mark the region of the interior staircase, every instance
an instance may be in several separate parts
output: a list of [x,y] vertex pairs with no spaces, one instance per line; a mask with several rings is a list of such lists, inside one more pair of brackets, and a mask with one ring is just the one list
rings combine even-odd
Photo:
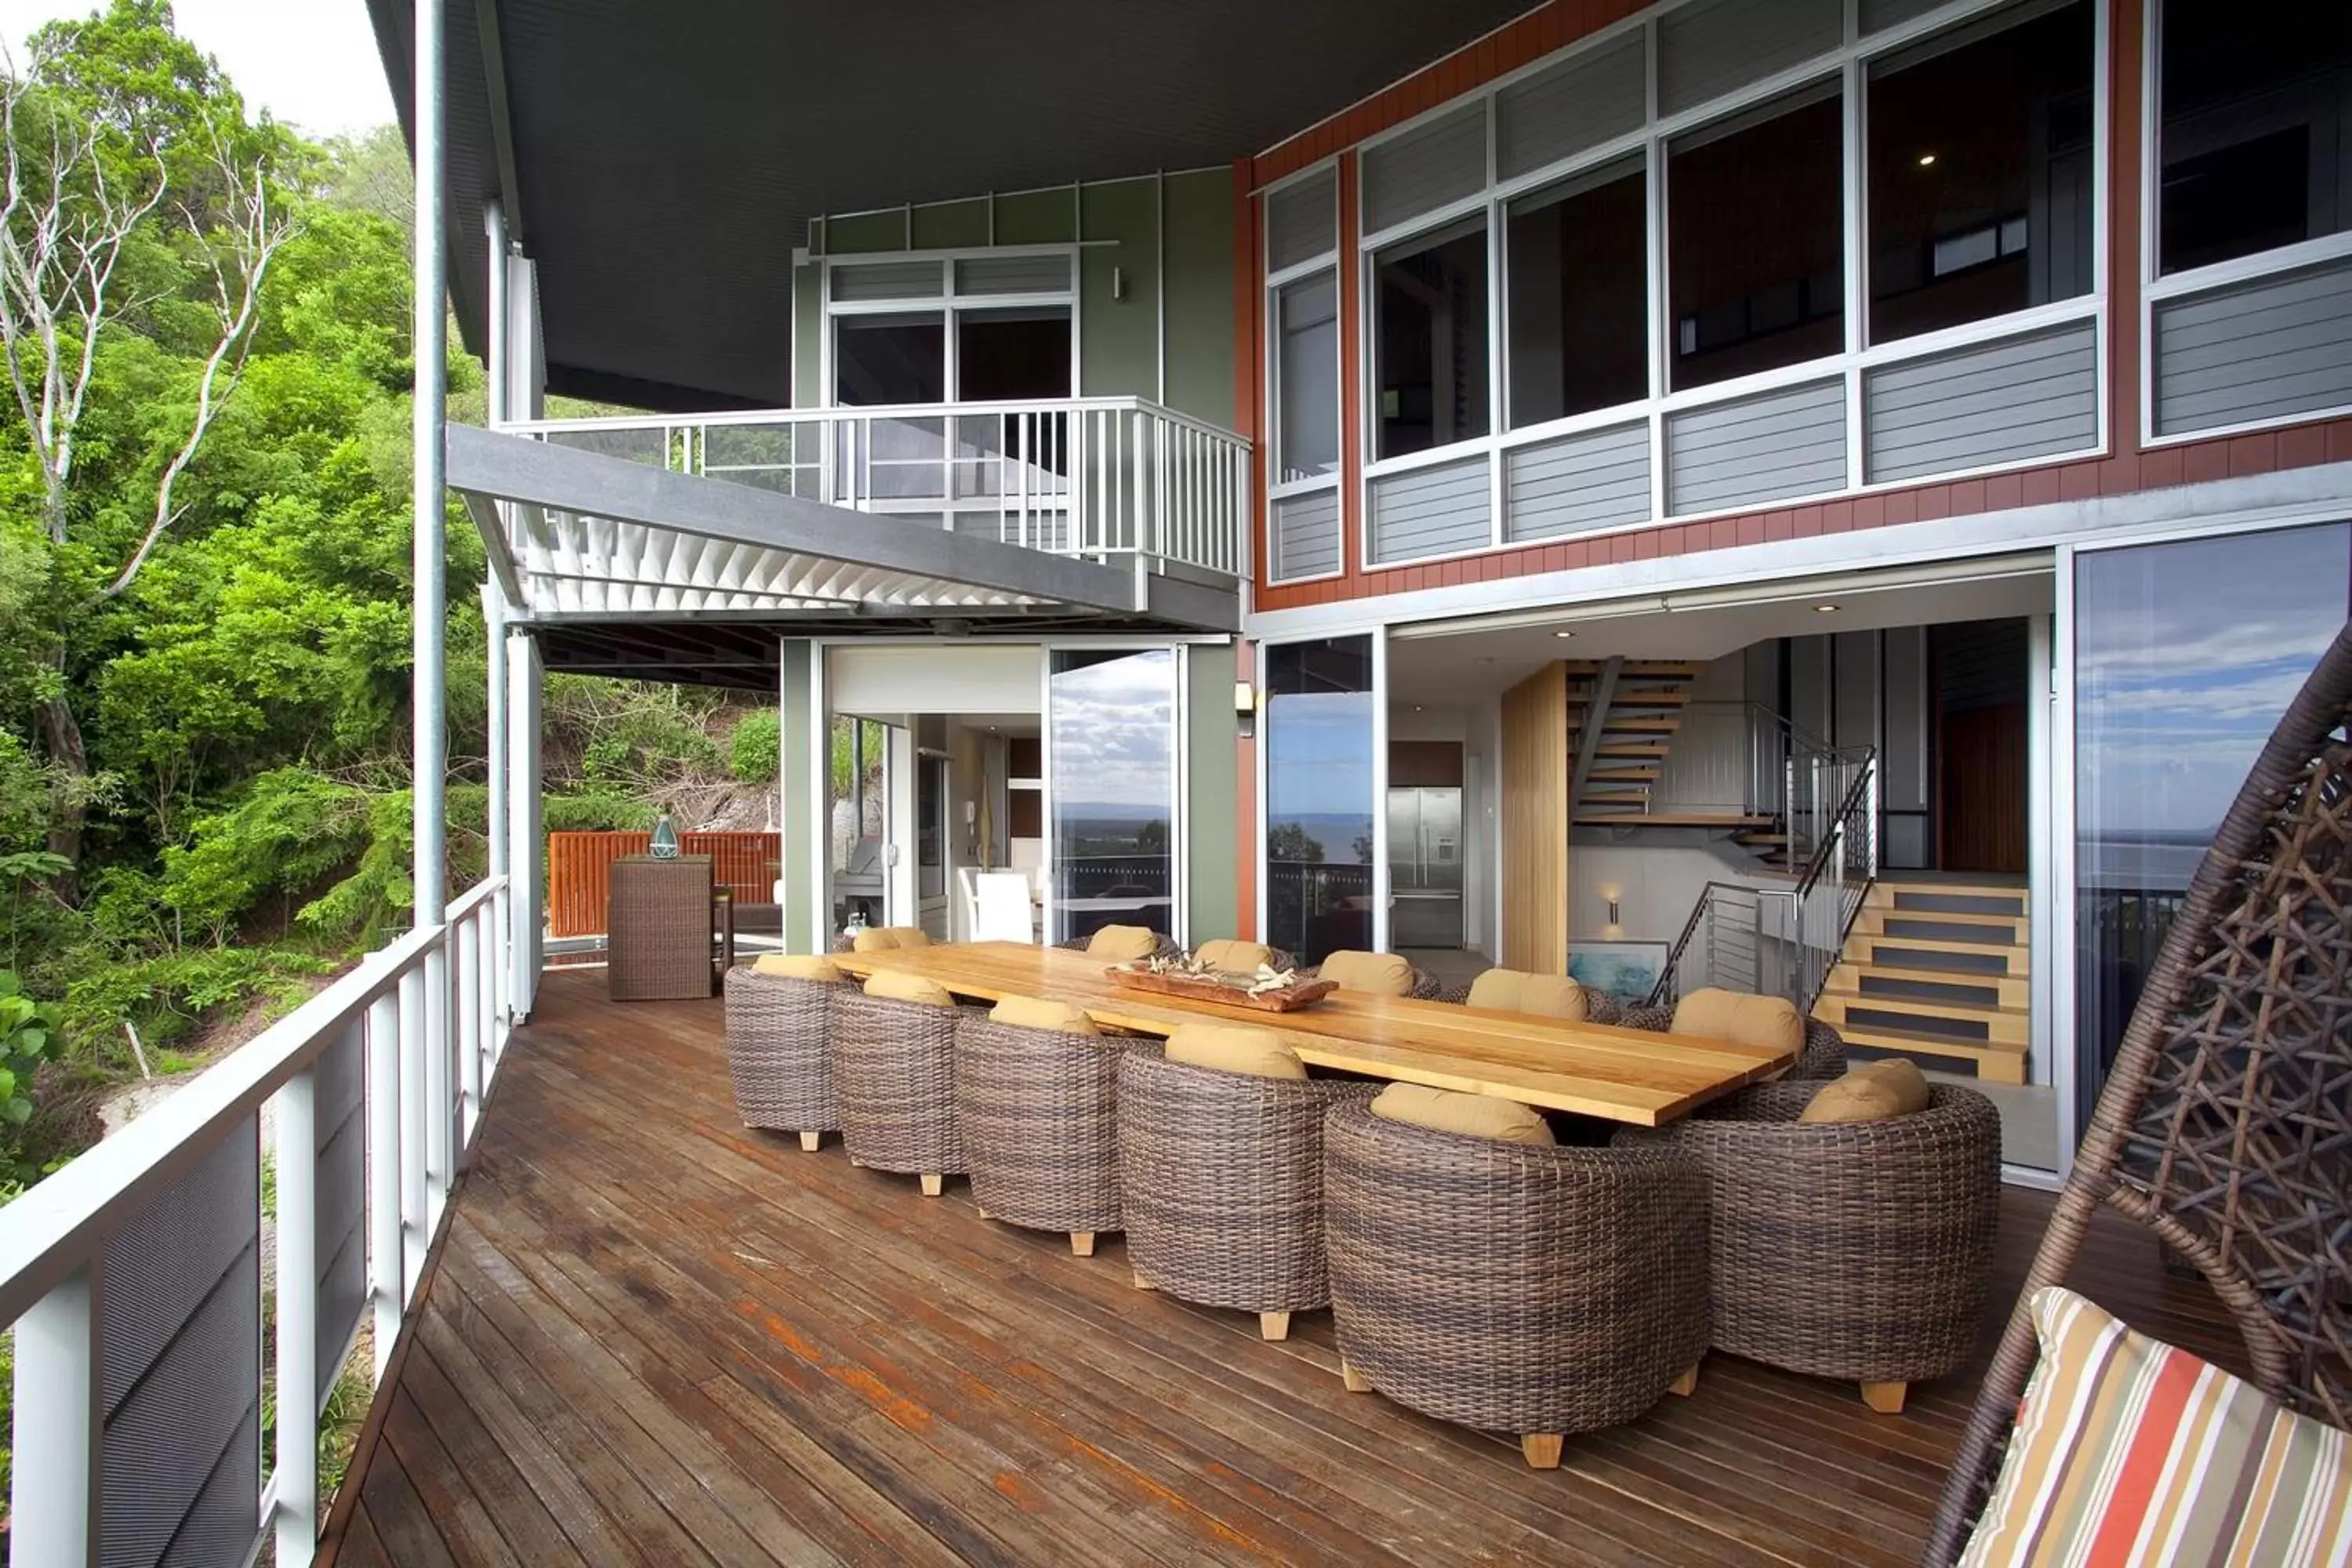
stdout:
[[1988,1083],[2026,1083],[2031,1025],[2029,999],[2030,942],[2027,889],[2020,882],[1937,878],[1906,880],[1897,875],[1874,883],[1813,1013],[1839,1028],[1850,1045],[1916,1057],[1966,1059]]
[[1575,761],[1571,820],[1577,826],[1696,826],[1768,834],[1773,824],[1769,816],[1654,811],[1652,795],[1704,664],[1684,660],[1568,660],[1569,749]]

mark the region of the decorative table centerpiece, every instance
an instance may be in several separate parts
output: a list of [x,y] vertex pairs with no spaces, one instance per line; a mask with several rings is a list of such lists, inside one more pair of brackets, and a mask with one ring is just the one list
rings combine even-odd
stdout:
[[1267,1012],[1286,1013],[1311,1005],[1339,989],[1333,982],[1307,977],[1296,969],[1276,970],[1261,964],[1253,973],[1213,969],[1192,958],[1149,958],[1110,966],[1106,972],[1115,983],[1129,989],[1181,996]]

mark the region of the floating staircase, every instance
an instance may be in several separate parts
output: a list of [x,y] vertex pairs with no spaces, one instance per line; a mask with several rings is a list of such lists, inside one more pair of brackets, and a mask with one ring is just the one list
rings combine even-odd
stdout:
[[1971,1061],[1979,1079],[2002,1085],[2026,1083],[2031,1029],[2028,892],[2022,883],[1894,878],[1874,882],[1813,1013],[1839,1028],[1850,1045],[1918,1058],[1944,1058]]
[[1571,821],[1579,826],[1691,826],[1753,830],[1769,829],[1770,818],[1738,815],[1653,811],[1653,795],[1704,662],[1616,659],[1567,661],[1570,752],[1580,765],[1575,778]]

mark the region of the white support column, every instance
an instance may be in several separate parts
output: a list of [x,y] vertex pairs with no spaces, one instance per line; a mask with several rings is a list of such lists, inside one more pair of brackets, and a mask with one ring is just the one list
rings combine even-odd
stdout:
[[469,1144],[479,1119],[483,1088],[482,1050],[485,1039],[480,1005],[481,983],[477,914],[449,931],[450,961],[455,985],[455,1038],[457,1070],[458,1116],[455,1143],[459,1151]]
[[399,1092],[398,1159],[401,1202],[401,1300],[405,1303],[420,1279],[431,1229],[427,1177],[427,1093],[425,1067],[427,1057],[422,1039],[424,979],[420,969],[412,969],[401,977],[397,989]]
[[53,1565],[96,1564],[99,1561],[103,1396],[98,1337],[100,1278],[92,1263],[55,1287],[15,1324],[14,1432],[9,1561],[12,1568],[49,1568]]
[[[512,874],[512,805],[509,795],[509,668],[508,653],[508,605],[495,579],[483,584],[482,598],[486,638],[487,821],[488,873],[493,879]],[[511,984],[502,966],[512,944],[512,887],[495,895],[488,921],[488,943],[494,959],[485,971],[492,1001],[488,1046],[493,1055],[503,1047]]]
[[277,1202],[275,1292],[276,1422],[274,1434],[276,1563],[292,1564],[308,1563],[318,1542],[318,1322],[316,1067],[297,1073],[276,1096],[275,1141]]
[[545,923],[543,904],[544,849],[541,829],[541,738],[542,668],[533,637],[513,635],[508,639],[509,679],[509,758],[506,784],[509,810],[511,893],[509,905],[510,1015],[517,1022],[529,1016],[534,1005]]
[[[446,900],[446,234],[442,6],[425,4],[415,8],[413,72],[415,184],[412,331],[415,383],[412,427],[413,500],[413,805],[415,921],[421,930],[442,923]],[[437,943],[426,952],[414,1009],[404,1006],[404,1047],[423,1059],[415,1082],[423,1096],[425,1191],[416,1245],[429,1236],[450,1179],[449,969],[446,952]]]
[[398,996],[391,992],[372,1004],[366,1019],[367,1039],[368,1236],[373,1324],[374,1376],[382,1380],[401,1322],[405,1297],[402,1217],[402,1121]]

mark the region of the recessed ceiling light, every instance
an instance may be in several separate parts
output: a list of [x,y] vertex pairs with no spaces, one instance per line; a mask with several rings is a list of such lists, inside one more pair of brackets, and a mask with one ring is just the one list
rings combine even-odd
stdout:
[[1937,162],[1937,156],[1935,153],[1929,152],[1920,155],[1917,161],[1918,166],[1925,168],[1933,166]]
[[1816,612],[1824,615],[1836,612],[1840,606],[1833,603],[1824,603],[1814,605]]
[[1415,705],[1413,709],[1414,712],[1421,712],[1424,710],[1423,705]]
[[1572,638],[1577,635],[1573,630],[1556,630],[1553,634],[1555,637],[1564,639]]

